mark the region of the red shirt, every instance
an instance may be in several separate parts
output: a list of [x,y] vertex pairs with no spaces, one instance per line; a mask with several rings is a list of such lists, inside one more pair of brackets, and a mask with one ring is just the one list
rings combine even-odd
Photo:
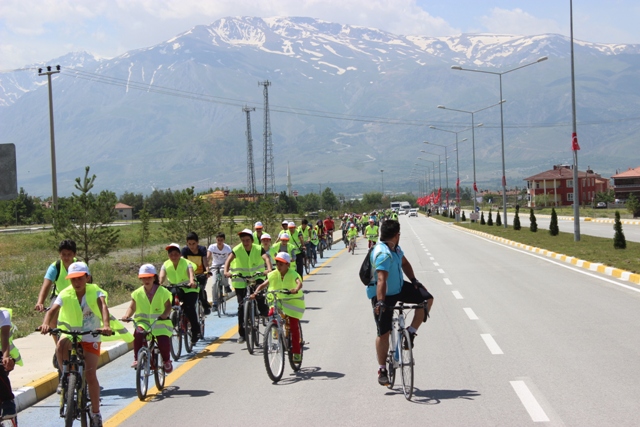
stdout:
[[325,219],[323,222],[325,230],[330,231],[334,230],[334,221],[329,219]]

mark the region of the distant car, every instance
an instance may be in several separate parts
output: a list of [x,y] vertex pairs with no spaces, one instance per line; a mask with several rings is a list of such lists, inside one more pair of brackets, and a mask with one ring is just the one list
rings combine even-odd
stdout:
[[417,217],[418,215],[417,209],[410,209],[409,212],[408,216],[411,217]]
[[401,209],[400,209],[398,213],[398,215],[405,215],[407,212],[405,210]]
[[597,209],[607,208],[607,203],[605,202],[598,202],[596,206]]

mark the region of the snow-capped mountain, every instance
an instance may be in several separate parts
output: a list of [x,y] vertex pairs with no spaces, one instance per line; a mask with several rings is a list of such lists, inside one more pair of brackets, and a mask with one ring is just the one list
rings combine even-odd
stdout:
[[[251,117],[256,168],[261,169],[263,88],[256,82],[270,80],[271,127],[276,157],[276,182],[284,185],[284,160],[289,160],[295,182],[370,182],[373,188],[383,166],[389,187],[407,185],[406,177],[425,139],[443,145],[451,143],[450,135],[428,129],[428,125],[460,130],[469,124],[469,116],[436,109],[437,104],[470,111],[498,102],[498,79],[450,70],[451,65],[500,72],[549,56],[549,61],[504,77],[505,115],[508,177],[512,186],[531,172],[570,159],[569,39],[558,35],[517,36],[486,34],[466,34],[448,37],[400,36],[376,29],[326,22],[310,18],[272,18],[234,17],[199,26],[155,46],[134,50],[112,59],[98,59],[87,53],[74,53],[12,73],[0,74],[0,132],[5,142],[17,143],[20,185],[47,194],[49,167],[46,77],[38,76],[37,67],[61,64],[62,72],[53,76],[58,169],[63,182],[71,183],[86,164],[96,171],[99,184],[118,192],[125,190],[146,191],[152,182],[161,187],[225,185],[243,187],[246,182],[246,120],[240,108],[245,104],[258,107]],[[630,145],[638,129],[633,112],[640,102],[639,65],[640,45],[612,45],[577,41],[578,93],[581,147],[592,169],[603,174],[628,166]],[[489,109],[475,117],[485,125],[475,133],[479,182],[498,187],[499,110]],[[460,174],[464,186],[471,161],[469,147],[460,146]],[[61,194],[72,190],[59,184]]]

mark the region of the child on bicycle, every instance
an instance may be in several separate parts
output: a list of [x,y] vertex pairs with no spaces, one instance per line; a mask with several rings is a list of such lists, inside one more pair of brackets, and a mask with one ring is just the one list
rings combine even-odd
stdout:
[[[114,318],[110,316],[107,304],[108,293],[95,284],[88,283],[89,277],[88,265],[83,262],[74,262],[69,266],[66,279],[71,279],[71,285],[60,292],[50,309],[45,316],[43,323],[39,328],[42,334],[46,334],[56,325],[64,329],[80,331],[97,330],[102,334],[95,337],[91,334],[82,336],[81,347],[84,355],[86,379],[88,386],[91,403],[91,421],[94,426],[102,426],[102,420],[100,410],[100,387],[97,376],[97,367],[100,353],[101,335],[112,336],[112,328],[118,332],[112,339],[123,339],[128,342],[133,341],[133,336]],[[59,366],[63,367],[63,361],[67,360],[72,346],[71,340],[63,335],[57,343],[56,352]]]
[[358,236],[358,231],[354,223],[351,223],[349,229],[347,233],[347,236],[349,244],[349,251],[351,251],[351,244],[352,238],[354,242],[353,247],[354,250],[356,246],[355,241],[355,240]]
[[8,376],[9,372],[13,370],[16,363],[22,367],[23,363],[18,349],[14,346],[12,336],[13,325],[11,319],[12,309],[0,308],[0,330],[2,354],[2,363],[0,366],[0,396],[1,410],[0,417],[4,420],[15,418],[17,413],[14,399],[15,397],[12,391],[11,384]]
[[305,309],[304,295],[301,291],[302,287],[302,280],[300,276],[295,270],[290,268],[292,258],[287,252],[280,252],[275,256],[276,264],[276,269],[267,275],[267,280],[258,286],[250,298],[255,299],[262,290],[268,287],[268,291],[283,290],[288,290],[292,293],[288,295],[284,294],[279,298],[281,306],[275,308],[283,311],[289,320],[293,358],[294,362],[298,362],[302,361],[300,343],[300,335],[299,320],[302,319]]
[[173,296],[169,290],[161,286],[155,267],[151,264],[145,264],[140,267],[138,276],[143,285],[131,294],[132,300],[122,320],[126,321],[133,316],[137,325],[134,335],[134,360],[131,366],[134,369],[137,365],[137,359],[138,353],[143,344],[149,330],[153,323],[152,332],[156,339],[164,365],[165,373],[170,373],[174,369],[170,357],[170,339],[173,326],[169,318],[171,313]]

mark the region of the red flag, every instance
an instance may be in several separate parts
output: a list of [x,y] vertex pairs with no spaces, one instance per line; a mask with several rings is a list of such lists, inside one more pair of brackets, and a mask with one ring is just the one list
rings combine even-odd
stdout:
[[475,191],[476,193],[479,192],[477,186],[475,182],[473,184],[474,193]]
[[580,150],[580,147],[578,143],[577,133],[573,133],[572,136],[572,150],[575,151]]

